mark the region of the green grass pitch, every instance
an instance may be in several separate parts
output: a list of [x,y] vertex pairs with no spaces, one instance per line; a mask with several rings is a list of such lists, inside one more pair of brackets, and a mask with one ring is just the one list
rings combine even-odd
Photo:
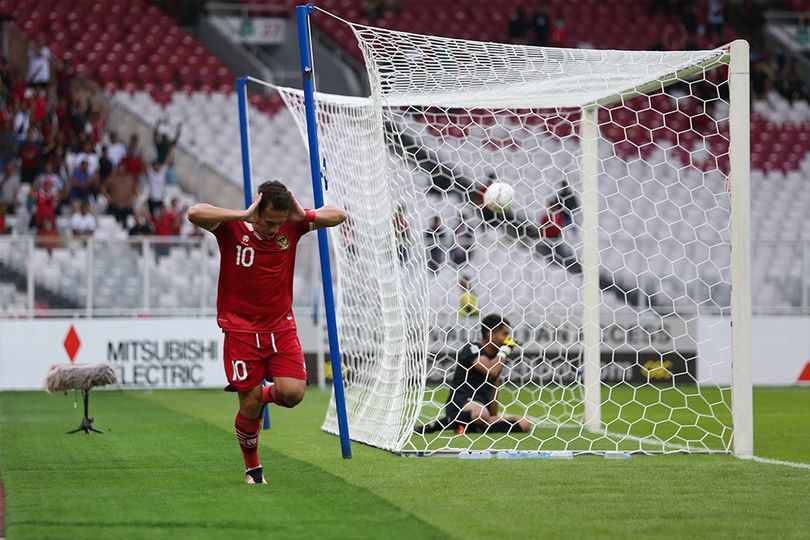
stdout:
[[[261,451],[270,486],[243,485],[241,458],[232,428],[236,397],[220,391],[96,391],[91,400],[91,413],[106,435],[63,434],[80,423],[81,410],[73,408],[73,398],[35,393],[0,393],[0,473],[5,489],[5,533],[7,539],[180,538],[318,538],[489,539],[586,538],[810,538],[810,470],[750,462],[723,455],[637,456],[625,462],[585,456],[568,461],[528,460],[463,460],[451,458],[404,458],[355,443],[353,460],[342,460],[337,438],[319,431],[328,395],[313,389],[296,410],[273,409],[273,429],[261,435]],[[754,389],[756,453],[762,457],[810,463],[810,388]]]

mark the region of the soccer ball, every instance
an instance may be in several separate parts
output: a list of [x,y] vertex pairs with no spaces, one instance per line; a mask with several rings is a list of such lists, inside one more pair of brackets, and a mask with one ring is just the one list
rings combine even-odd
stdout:
[[497,212],[502,212],[509,208],[514,198],[514,189],[508,184],[501,182],[495,182],[488,187],[484,195],[484,204],[490,211]]

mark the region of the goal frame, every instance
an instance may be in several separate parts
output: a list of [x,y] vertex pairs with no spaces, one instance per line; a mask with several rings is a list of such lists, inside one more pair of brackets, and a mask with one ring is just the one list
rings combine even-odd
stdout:
[[[729,106],[730,168],[728,174],[731,204],[730,221],[731,279],[731,400],[733,436],[733,453],[741,458],[753,455],[753,420],[751,363],[750,199],[750,135],[748,42],[740,39],[720,48],[724,51],[722,62],[715,59],[664,76],[655,81],[580,106],[580,136],[582,151],[580,165],[580,176],[582,183],[582,266],[583,274],[582,365],[584,414],[584,426],[588,431],[596,433],[603,431],[601,416],[601,335],[600,316],[598,198],[599,157],[598,152],[599,134],[598,115],[600,108],[652,90],[668,86],[720,63],[728,64]],[[321,174],[317,154],[317,131],[311,71],[304,71],[306,110],[313,180]],[[309,15],[318,8],[311,4],[297,7],[299,41],[307,44],[307,58],[309,58]]]

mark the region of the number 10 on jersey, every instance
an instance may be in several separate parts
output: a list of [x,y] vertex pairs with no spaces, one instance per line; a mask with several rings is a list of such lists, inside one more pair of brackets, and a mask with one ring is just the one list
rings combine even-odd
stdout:
[[251,267],[254,261],[254,257],[255,253],[253,248],[249,246],[236,245],[236,266]]

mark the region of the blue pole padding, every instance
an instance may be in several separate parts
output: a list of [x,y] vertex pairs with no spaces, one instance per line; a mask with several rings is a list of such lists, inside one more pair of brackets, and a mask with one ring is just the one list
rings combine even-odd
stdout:
[[[252,189],[250,143],[249,134],[247,108],[247,77],[237,78],[237,89],[242,158],[243,176],[243,185],[245,201],[245,207],[248,208],[252,203]],[[264,412],[263,429],[270,429],[269,407],[265,406]]]
[[[318,232],[321,269],[329,343],[336,411],[338,422],[342,455],[347,459],[351,458],[351,451],[341,367],[340,353],[338,340],[327,232],[322,227]],[[312,181],[315,208],[323,207],[323,194],[314,99],[314,85],[308,21],[308,16],[314,9],[313,3],[296,7],[301,67],[302,71]]]

